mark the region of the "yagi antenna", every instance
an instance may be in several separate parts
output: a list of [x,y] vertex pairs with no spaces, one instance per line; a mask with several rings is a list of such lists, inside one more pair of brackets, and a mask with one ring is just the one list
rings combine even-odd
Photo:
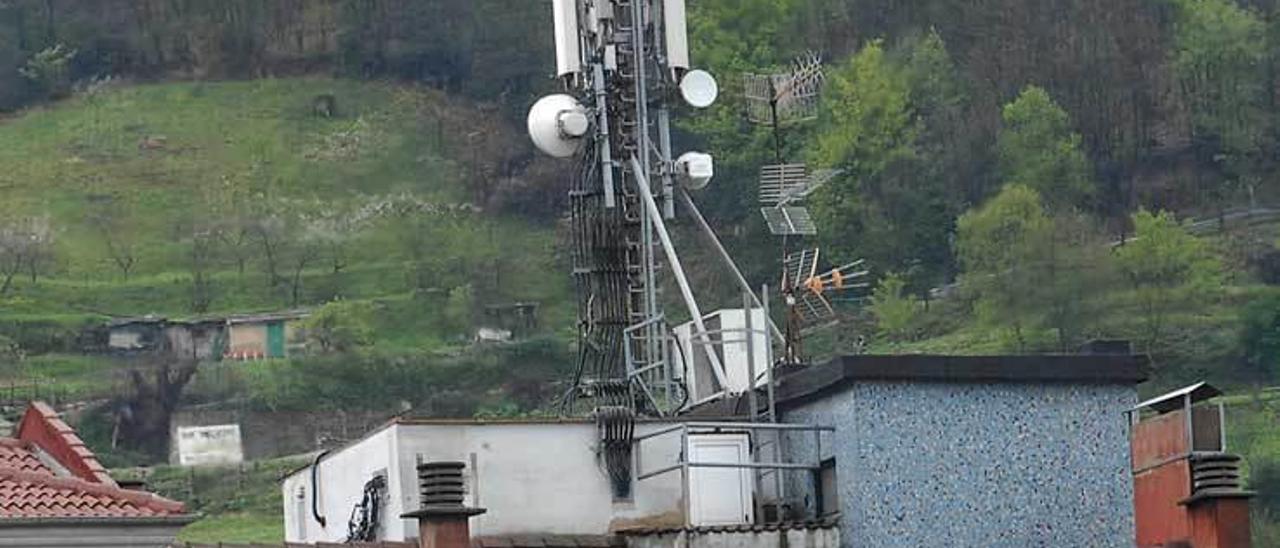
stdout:
[[819,272],[821,252],[816,248],[790,252],[790,239],[817,235],[818,228],[803,201],[842,173],[839,169],[810,170],[805,164],[784,162],[783,127],[817,118],[820,112],[821,94],[825,79],[821,56],[815,52],[808,52],[793,60],[788,71],[764,74],[748,73],[743,77],[747,119],[751,122],[772,127],[776,163],[760,167],[758,182],[758,197],[761,213],[771,233],[781,238],[783,251],[782,290],[788,313],[785,358],[790,364],[802,362],[801,349],[804,333],[837,322],[832,300],[833,294],[866,288],[866,271],[860,269],[861,261]]
[[817,117],[820,104],[820,94],[825,78],[820,55],[815,52],[809,52],[794,60],[790,72],[763,74],[748,73],[744,75],[744,94],[747,104],[748,119],[752,122],[777,127],[785,124],[810,120]]

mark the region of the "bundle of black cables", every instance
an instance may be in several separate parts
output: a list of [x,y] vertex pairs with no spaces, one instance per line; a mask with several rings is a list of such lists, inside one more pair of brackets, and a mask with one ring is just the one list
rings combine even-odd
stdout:
[[380,522],[380,513],[382,501],[382,494],[386,488],[386,478],[382,475],[374,475],[364,486],[362,499],[353,509],[348,525],[348,535],[345,542],[364,542],[376,540],[377,528]]

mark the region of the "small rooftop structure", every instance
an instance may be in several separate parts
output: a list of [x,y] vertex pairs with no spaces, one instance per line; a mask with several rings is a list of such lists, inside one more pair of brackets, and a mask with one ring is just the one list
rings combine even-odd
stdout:
[[820,445],[807,436],[791,436],[786,440],[796,460],[818,460],[825,465],[813,477],[791,473],[782,504],[787,512],[839,517],[842,543],[847,546],[909,546],[938,544],[938,538],[959,546],[1009,545],[1118,546],[1133,543],[1133,487],[1126,469],[1129,450],[1124,413],[1137,402],[1137,384],[1146,378],[1147,359],[1141,355],[1109,354],[964,356],[912,355],[858,355],[838,357],[825,364],[779,375],[776,389],[778,414],[785,423],[836,424],[835,432],[824,432]]
[[1131,455],[1130,461],[1135,489],[1135,544],[1142,548],[1160,546],[1215,546],[1227,548],[1247,548],[1250,544],[1249,499],[1255,494],[1243,489],[1241,470],[1242,457],[1227,452],[1225,405],[1212,400],[1223,393],[1209,384],[1201,382],[1141,402],[1127,411],[1130,421]]
[[1146,409],[1152,410],[1159,414],[1181,409],[1212,398],[1222,395],[1220,390],[1204,382],[1200,382],[1144,401],[1136,405],[1129,412],[1140,412]]
[[140,490],[124,487],[117,483],[75,433],[46,403],[32,402],[18,424],[12,437],[0,438],[0,544],[19,546],[82,546],[86,538],[112,545],[162,548],[169,546],[182,526],[196,519],[185,512],[183,504]]

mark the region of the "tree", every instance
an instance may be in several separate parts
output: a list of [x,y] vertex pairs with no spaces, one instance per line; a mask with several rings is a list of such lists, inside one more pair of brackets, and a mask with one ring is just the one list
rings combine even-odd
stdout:
[[1024,185],[1037,191],[1052,210],[1064,210],[1073,207],[1084,207],[1094,192],[1089,161],[1081,148],[1081,136],[1073,131],[1068,114],[1052,100],[1046,91],[1036,86],[1027,86],[1015,100],[1004,107],[1002,113],[1004,126],[998,136],[997,145],[1001,179],[1006,184]]
[[374,335],[373,320],[374,309],[368,302],[342,301],[331,301],[310,315],[303,323],[308,343],[313,345],[321,352],[351,353],[372,345]]
[[143,451],[154,457],[159,457],[167,451],[170,434],[171,418],[180,403],[183,390],[196,374],[198,362],[194,360],[180,360],[176,362],[166,359],[156,363],[142,362],[133,364],[127,372],[131,391],[120,402],[117,411],[120,438],[125,446]]
[[1193,235],[1168,212],[1152,213],[1143,209],[1133,215],[1135,237],[1117,250],[1116,256],[1119,268],[1130,284],[1139,307],[1142,325],[1141,339],[1148,352],[1162,351],[1169,316],[1180,311],[1192,311],[1211,301],[1219,291],[1222,278],[1222,267],[1219,259],[1213,255],[1204,241]]
[[208,312],[215,297],[214,282],[211,275],[217,265],[218,245],[220,237],[219,227],[209,224],[196,224],[190,227],[189,234],[182,239],[182,243],[186,248],[186,263],[190,278],[191,290],[189,308],[191,312],[198,314]]
[[475,296],[472,287],[469,283],[452,288],[449,292],[444,312],[446,324],[449,330],[458,333],[464,333],[472,327],[472,320],[475,315]]
[[1270,380],[1280,379],[1280,294],[1272,292],[1262,298],[1253,300],[1246,305],[1240,314],[1241,324],[1239,335],[1239,344],[1243,350],[1246,361],[1259,373]]
[[905,292],[906,283],[902,277],[895,273],[889,273],[879,281],[870,299],[870,311],[876,320],[878,333],[883,338],[894,341],[904,338],[909,335],[909,329],[920,308],[918,299]]
[[[780,72],[803,49],[796,32],[798,9],[808,0],[741,0],[734,2],[694,2],[689,5],[689,33],[692,51],[696,53],[699,65],[717,76],[724,85],[746,73]],[[760,163],[774,159],[774,140],[770,128],[749,122],[745,116],[745,101],[739,93],[722,93],[717,104],[695,116],[677,118],[678,124],[700,139],[702,148],[716,153],[717,183],[707,189],[703,206],[707,215],[715,219],[739,221],[745,218],[758,222],[755,216],[750,217],[754,184]],[[806,137],[804,125],[785,128],[783,156],[794,159],[798,156]]]
[[87,221],[102,239],[110,262],[119,270],[126,282],[137,265],[138,257],[138,248],[140,239],[137,215],[130,200],[124,196],[114,195],[92,196]]
[[957,255],[962,270],[961,283],[964,288],[978,297],[979,318],[987,323],[1006,326],[1011,330],[1020,351],[1027,347],[1027,330],[1040,320],[1039,300],[1042,280],[1035,269],[1040,251],[1045,249],[1052,229],[1052,225],[1035,190],[1023,185],[1007,185],[1001,192],[979,208],[966,213],[957,222]]
[[64,98],[70,93],[71,85],[71,77],[70,64],[77,54],[77,51],[62,44],[57,44],[35,53],[19,71],[22,76],[32,83],[45,98],[54,99]]
[[951,264],[949,240],[955,217],[961,209],[959,174],[963,173],[951,152],[966,98],[940,36],[931,33],[905,42],[888,52],[879,41],[870,42],[846,64],[832,71],[825,94],[824,113],[811,160],[815,166],[840,168],[844,172],[814,196],[812,203],[824,247],[844,261],[861,255],[880,267],[901,272],[910,290],[921,295],[945,280]]
[[7,295],[13,288],[15,278],[20,274],[26,273],[33,284],[45,264],[52,260],[54,236],[50,220],[47,216],[15,219],[0,224],[0,296]]
[[[1272,118],[1268,114],[1268,75],[1263,69],[1267,55],[1266,25],[1255,13],[1229,0],[1176,0],[1176,17],[1174,27],[1174,67],[1191,114],[1193,143],[1205,157],[1212,157],[1235,183],[1252,193],[1262,177],[1269,176],[1274,161],[1268,156],[1271,145]],[[1221,188],[1215,187],[1209,192],[1221,201],[1228,194]]]

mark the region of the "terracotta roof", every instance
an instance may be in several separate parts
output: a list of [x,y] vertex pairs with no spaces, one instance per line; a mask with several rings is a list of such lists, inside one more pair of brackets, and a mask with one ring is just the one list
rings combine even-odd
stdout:
[[117,485],[93,453],[75,433],[75,431],[60,418],[59,414],[44,402],[35,401],[30,403],[15,431],[16,438],[36,445],[77,477],[88,481],[113,486]]
[[27,472],[35,472],[53,475],[53,471],[42,461],[36,456],[34,443],[8,438],[0,438],[0,468],[11,469]]
[[147,492],[120,488],[83,442],[52,408],[42,402],[32,402],[16,430],[16,438],[0,438],[0,521],[16,519],[181,518],[186,517],[183,504]]
[[80,518],[103,517],[150,517],[184,515],[184,507],[182,503],[169,500],[147,492],[126,490],[118,487],[107,486],[72,477],[57,477],[48,473],[32,472],[0,467],[0,518]]

